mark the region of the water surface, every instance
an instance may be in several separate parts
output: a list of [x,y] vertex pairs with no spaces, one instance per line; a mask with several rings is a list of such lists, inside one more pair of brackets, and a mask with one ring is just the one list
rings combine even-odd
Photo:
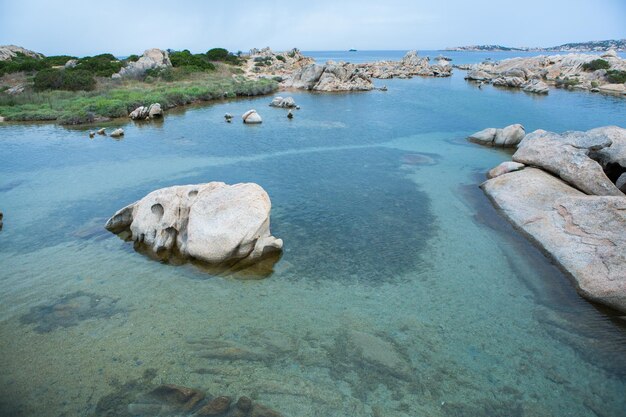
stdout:
[[[292,93],[302,108],[290,122],[284,110],[267,107],[270,97],[225,102],[168,113],[163,123],[124,123],[125,137],[119,140],[98,136],[91,141],[84,130],[47,125],[0,125],[0,208],[6,215],[0,240],[0,414],[16,416],[104,415],[120,393],[143,384],[171,383],[196,387],[215,395],[247,395],[289,416],[620,416],[626,409],[626,355],[623,320],[581,299],[562,274],[500,218],[477,187],[487,170],[511,156],[506,151],[483,148],[465,141],[467,135],[486,127],[522,123],[528,131],[539,128],[558,131],[590,128],[610,124],[626,126],[626,102],[620,98],[554,89],[547,98],[487,86],[481,90],[464,81],[460,72],[447,79],[384,80],[390,91],[352,94]],[[210,275],[190,264],[176,266],[156,262],[133,251],[132,246],[101,228],[111,213],[161,186],[211,181],[258,182],[272,198],[272,234],[285,239],[285,251],[270,277],[257,281]],[[261,126],[223,123],[223,113],[239,114],[256,107],[265,121]]]

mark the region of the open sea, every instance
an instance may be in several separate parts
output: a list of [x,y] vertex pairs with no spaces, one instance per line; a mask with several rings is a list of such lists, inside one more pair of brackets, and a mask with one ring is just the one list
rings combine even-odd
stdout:
[[[510,158],[510,151],[481,147],[464,140],[471,132],[521,122],[528,132],[539,128],[558,132],[610,125],[626,126],[626,98],[552,89],[547,97],[468,83],[458,69],[452,77],[375,80],[376,86],[387,85],[388,91],[341,94],[288,92],[301,107],[289,121],[285,110],[267,107],[272,97],[241,99],[171,110],[162,122],[142,123],[119,120],[106,124],[108,131],[123,126],[126,135],[119,141],[106,136],[87,137],[93,126],[69,128],[48,124],[0,124],[0,209],[4,214],[4,227],[0,234],[0,416],[84,416],[145,415],[127,406],[157,384],[175,384],[197,388],[214,395],[247,396],[289,417],[587,416],[626,417],[626,324],[625,317],[580,298],[569,279],[499,216],[478,187],[489,169]],[[113,212],[163,186],[210,182],[258,182],[272,199],[271,233],[284,240],[284,253],[268,276],[215,276],[192,265],[162,264],[134,251],[132,246],[102,228]],[[320,63],[329,59],[356,62],[401,58],[406,51],[308,52]],[[529,54],[423,51],[421,56],[451,56],[453,65]],[[238,116],[253,107],[264,117],[261,126],[242,125]],[[226,111],[237,116],[231,125],[223,122]]]

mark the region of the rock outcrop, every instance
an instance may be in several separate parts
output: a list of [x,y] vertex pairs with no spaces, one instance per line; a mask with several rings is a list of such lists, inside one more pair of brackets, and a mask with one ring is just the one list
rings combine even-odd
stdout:
[[525,135],[524,127],[520,124],[513,124],[502,129],[488,128],[473,134],[468,137],[468,140],[472,142],[487,146],[506,147],[515,147],[521,142]]
[[258,124],[262,123],[262,119],[260,115],[258,114],[256,110],[252,109],[246,112],[242,115],[242,119],[245,124]]
[[270,235],[270,217],[271,203],[268,195],[259,185],[251,183],[228,185],[218,181],[204,184],[176,186],[160,189],[152,192],[140,200],[118,211],[106,224],[107,230],[117,234],[130,232],[130,237],[136,244],[165,260],[179,256],[189,259],[195,259],[213,265],[235,264],[241,265],[259,261],[269,254],[282,250],[283,241]]
[[146,50],[140,58],[136,62],[131,62],[120,70],[117,77],[125,77],[134,78],[143,76],[148,69],[172,67],[168,52],[157,48],[156,48]]
[[437,64],[431,65],[429,57],[420,57],[416,51],[410,51],[399,61],[381,61],[363,64],[358,65],[366,75],[372,78],[380,79],[399,78],[410,78],[414,76],[423,76],[446,77],[451,75],[452,68],[447,60],[440,59]]
[[296,108],[297,106],[294,99],[291,97],[286,97],[284,98],[280,96],[278,96],[273,98],[272,102],[270,104],[271,107],[288,108]]
[[128,116],[133,120],[143,120],[159,118],[163,117],[163,111],[161,105],[158,103],[154,103],[149,106],[141,106],[132,111]]
[[591,151],[597,152],[612,145],[611,138],[601,134],[586,134],[582,132],[568,132],[562,135],[541,130],[537,130],[526,136],[519,145],[518,149],[512,157],[513,161],[538,167],[557,176],[585,193],[592,195],[620,196],[624,197],[624,195],[607,176],[598,162],[589,157]]
[[44,57],[44,55],[15,45],[4,45],[0,47],[0,61],[5,61],[10,60],[17,56],[18,54],[22,54],[32,58],[40,59]]
[[[626,85],[622,83],[611,83],[607,70],[586,68],[585,64],[598,59],[598,55],[586,54],[567,54],[569,55],[540,56],[508,59],[497,62],[488,61],[470,66],[465,79],[473,81],[490,82],[497,85],[523,89],[524,91],[541,94],[547,94],[549,90],[549,85],[560,87],[599,91],[621,95],[626,94]],[[615,54],[606,53],[602,57],[608,65],[610,71],[626,71],[626,61]]]
[[361,71],[357,65],[346,63],[337,63],[330,61],[324,65],[312,64],[295,72],[281,84],[287,88],[293,88],[317,91],[335,92],[336,91],[368,91],[374,88],[371,78]]
[[576,282],[580,294],[592,300],[626,312],[626,195],[619,189],[626,186],[626,130],[615,126],[608,126],[583,132],[572,131],[559,134],[538,130],[525,136],[512,158],[514,162],[504,162],[489,172],[487,181],[480,186],[507,218],[549,254]]
[[487,181],[481,187],[493,202],[512,223],[551,256],[574,280],[581,295],[593,301],[601,303],[622,311],[626,311],[626,198],[611,196],[588,196],[547,173],[535,168],[526,168],[520,171],[509,173]]
[[252,49],[245,65],[245,71],[250,75],[270,78],[274,77],[278,77],[282,79],[289,77],[295,72],[303,68],[315,63],[315,59],[305,56],[296,48],[289,51],[279,52],[274,52],[268,47],[260,49]]

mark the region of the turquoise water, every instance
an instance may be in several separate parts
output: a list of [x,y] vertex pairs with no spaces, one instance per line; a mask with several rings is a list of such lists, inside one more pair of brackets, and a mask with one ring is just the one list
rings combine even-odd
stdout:
[[[626,126],[626,101],[619,98],[554,89],[547,98],[486,86],[481,90],[463,80],[461,71],[446,79],[384,80],[390,91],[349,94],[292,93],[301,108],[290,122],[282,109],[268,108],[269,96],[169,112],[162,124],[114,122],[108,127],[123,126],[127,134],[120,140],[98,136],[90,141],[85,128],[71,129],[50,125],[0,125],[0,208],[5,214],[0,250],[0,415],[24,416],[112,415],[113,406],[125,410],[134,393],[163,382],[199,388],[214,395],[248,396],[289,416],[621,416],[626,408],[626,328],[622,317],[579,298],[569,280],[502,220],[477,187],[487,170],[510,157],[507,152],[466,143],[464,138],[478,129],[520,122],[529,130],[540,128],[559,131],[614,124]],[[258,279],[210,275],[190,264],[177,266],[159,263],[133,251],[132,246],[101,228],[113,212],[159,187],[210,181],[254,181],[266,188],[272,200],[272,233],[285,240],[285,252],[269,277]],[[255,107],[265,120],[262,125],[225,124],[223,113],[240,114]]]

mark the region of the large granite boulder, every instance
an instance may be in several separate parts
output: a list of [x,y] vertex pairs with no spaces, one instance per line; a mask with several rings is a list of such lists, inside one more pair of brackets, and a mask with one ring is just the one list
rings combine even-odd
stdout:
[[588,135],[583,132],[568,132],[562,135],[541,130],[537,130],[526,136],[520,144],[512,159],[523,164],[539,167],[558,176],[580,190],[591,195],[602,195],[625,196],[607,176],[599,163],[588,156],[591,151],[597,152],[611,145],[611,139],[605,135],[597,134]]
[[204,184],[176,186],[160,189],[152,192],[140,200],[118,211],[106,224],[107,230],[116,233],[130,232],[130,239],[163,259],[178,255],[216,265],[254,262],[282,249],[283,241],[270,235],[270,217],[271,203],[268,195],[259,185],[252,183],[230,185],[220,182],[211,182]]
[[488,128],[473,134],[468,137],[468,140],[472,142],[487,146],[506,147],[515,147],[521,142],[525,135],[524,127],[520,124],[513,124],[502,129]]
[[157,48],[152,49],[146,50],[138,60],[130,63],[119,71],[119,77],[126,77],[135,78],[143,76],[148,69],[172,67],[168,52]]
[[598,161],[607,170],[611,164],[617,164],[626,172],[626,129],[615,126],[606,126],[590,130],[584,133],[587,137],[597,140],[605,139],[605,142],[610,141],[608,145],[598,149],[592,149],[590,155],[594,159]]
[[530,93],[541,94],[549,94],[549,88],[547,84],[542,81],[538,79],[534,79],[527,82],[522,86],[522,90]]
[[525,165],[517,162],[509,161],[505,161],[500,164],[496,167],[490,170],[487,174],[488,179],[494,178],[505,174],[523,169]]
[[330,61],[324,65],[312,64],[294,72],[290,78],[283,83],[285,87],[327,92],[342,91],[368,91],[374,88],[370,77],[357,66],[353,64],[345,63],[337,63]]
[[586,298],[626,312],[626,198],[611,196],[588,196],[549,174],[536,168],[526,168],[520,171],[508,173],[487,181],[480,186],[493,202],[512,223],[551,256],[576,282],[578,292]]

